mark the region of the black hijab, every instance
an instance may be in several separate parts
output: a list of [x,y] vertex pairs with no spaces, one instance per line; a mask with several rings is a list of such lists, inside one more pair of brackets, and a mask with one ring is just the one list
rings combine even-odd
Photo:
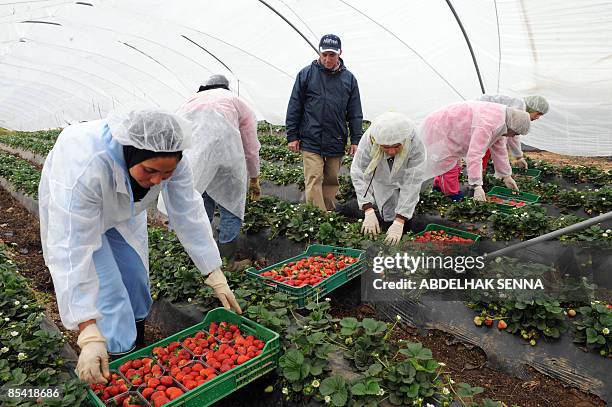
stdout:
[[131,189],[133,194],[134,202],[138,202],[149,192],[150,188],[143,188],[129,173],[129,169],[138,164],[149,159],[159,157],[167,157],[172,156],[177,157],[178,161],[180,161],[182,157],[182,151],[174,152],[156,152],[148,150],[139,149],[133,146],[123,146],[123,150],[124,158],[128,171]]

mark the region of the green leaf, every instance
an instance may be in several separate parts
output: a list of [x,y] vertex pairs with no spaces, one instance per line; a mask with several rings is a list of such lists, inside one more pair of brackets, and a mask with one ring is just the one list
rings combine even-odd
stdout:
[[351,393],[354,395],[361,396],[366,394],[366,386],[363,382],[359,382],[355,384],[354,384],[351,389]]
[[418,397],[420,386],[420,385],[416,383],[412,383],[414,384],[411,384],[407,393],[406,392],[406,396],[413,399]]
[[317,344],[321,343],[325,336],[325,333],[321,332],[317,332],[307,336],[307,339],[310,344]]
[[369,380],[367,383],[366,390],[366,394],[371,395],[378,395],[380,388],[379,383],[375,380]]
[[407,344],[407,349],[401,349],[399,352],[404,355],[413,358],[420,360],[428,360],[433,358],[432,353],[430,349],[424,348],[420,342],[411,342]]
[[336,375],[327,378],[322,381],[319,389],[320,393],[324,396],[330,396],[332,405],[338,407],[345,406],[348,399],[348,393],[345,380],[342,376]]
[[369,376],[375,376],[379,374],[382,370],[382,365],[379,363],[375,363],[371,365],[370,366],[366,371],[365,374]]
[[395,393],[391,393],[389,396],[389,400],[393,405],[397,405],[399,406],[403,404],[403,397],[401,397]]
[[367,334],[372,335],[378,334],[386,331],[386,324],[382,322],[369,318],[364,318],[361,323]]
[[283,376],[288,380],[292,382],[299,381],[303,377],[302,374],[303,372],[302,367],[304,364],[304,355],[299,351],[295,349],[289,349],[279,360],[279,364],[282,369]]
[[318,376],[322,374],[323,370],[326,366],[327,365],[325,360],[317,359],[312,364],[310,368],[310,374],[314,376]]
[[587,343],[590,344],[596,343],[598,340],[598,334],[596,330],[592,328],[588,327],[586,331],[587,335]]

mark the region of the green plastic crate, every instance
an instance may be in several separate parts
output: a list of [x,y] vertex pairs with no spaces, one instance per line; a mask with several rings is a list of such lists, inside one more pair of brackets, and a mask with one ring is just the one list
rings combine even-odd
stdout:
[[535,179],[539,179],[541,175],[541,170],[533,169],[526,169],[514,167],[512,167],[512,173],[518,175]]
[[[511,199],[515,201],[525,202],[528,205],[538,202],[541,196],[521,191],[517,191],[504,187],[496,186],[491,189],[487,194],[487,196],[495,196],[504,199]],[[517,208],[515,206],[500,203],[496,203],[497,207],[503,212],[507,213],[511,212]]]
[[464,238],[472,239],[474,241],[473,245],[474,244],[479,241],[481,237],[480,235],[454,228],[431,223],[433,224],[428,224],[424,230],[416,234],[415,236],[422,236],[425,232],[443,230],[447,234]]
[[[252,278],[263,284],[273,286],[277,291],[285,293],[294,298],[297,308],[304,308],[309,300],[316,300],[336,289],[361,274],[365,271],[365,252],[361,250],[323,245],[310,245],[304,253],[296,256],[260,270],[253,268],[247,269],[247,275]],[[320,255],[326,255],[330,253],[337,255],[343,255],[358,258],[358,261],[339,271],[315,286],[307,285],[300,287],[295,287],[283,284],[279,284],[259,274],[282,266],[288,263],[297,261],[306,257]]]
[[[238,325],[245,336],[252,335],[266,342],[260,355],[210,380],[169,403],[163,406],[206,407],[223,398],[240,388],[262,376],[276,369],[280,355],[280,347],[279,334],[270,330],[251,320],[220,307],[209,311],[202,322],[197,324],[147,347],[111,362],[110,368],[118,370],[119,366],[127,361],[144,357],[151,357],[153,348],[159,346],[163,346],[205,329],[213,322],[220,322],[225,321]],[[89,390],[89,399],[95,406],[104,407],[104,403],[94,395],[93,391]]]

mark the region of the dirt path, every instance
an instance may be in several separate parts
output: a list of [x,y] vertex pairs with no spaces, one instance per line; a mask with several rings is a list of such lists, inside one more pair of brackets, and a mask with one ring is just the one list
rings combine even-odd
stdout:
[[544,151],[538,152],[525,152],[525,155],[534,160],[544,160],[552,164],[564,166],[566,165],[575,166],[593,166],[603,170],[608,170],[612,169],[612,159],[609,157],[584,157],[561,155]]

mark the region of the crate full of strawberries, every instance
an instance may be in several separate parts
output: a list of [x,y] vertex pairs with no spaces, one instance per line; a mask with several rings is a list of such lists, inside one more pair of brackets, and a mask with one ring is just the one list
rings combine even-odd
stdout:
[[206,315],[204,321],[141,350],[132,353],[111,363],[111,379],[107,384],[90,384],[89,399],[95,406],[129,406],[136,405],[157,407],[162,406],[207,406],[221,399],[241,387],[275,369],[277,365],[280,349],[278,334],[248,319],[219,307]]
[[500,211],[507,213],[512,212],[513,210],[538,202],[541,196],[521,191],[515,191],[504,187],[496,186],[491,189],[487,194],[487,200],[495,203]]
[[365,252],[361,250],[323,245],[310,245],[304,253],[260,270],[253,268],[247,269],[247,275],[261,283],[272,286],[278,291],[283,292],[295,298],[297,308],[304,308],[308,300],[313,300],[327,294],[363,273],[365,269]]
[[481,237],[480,235],[453,228],[431,223],[427,225],[426,228],[415,236],[415,242],[423,243],[446,244],[472,245],[479,241]]

